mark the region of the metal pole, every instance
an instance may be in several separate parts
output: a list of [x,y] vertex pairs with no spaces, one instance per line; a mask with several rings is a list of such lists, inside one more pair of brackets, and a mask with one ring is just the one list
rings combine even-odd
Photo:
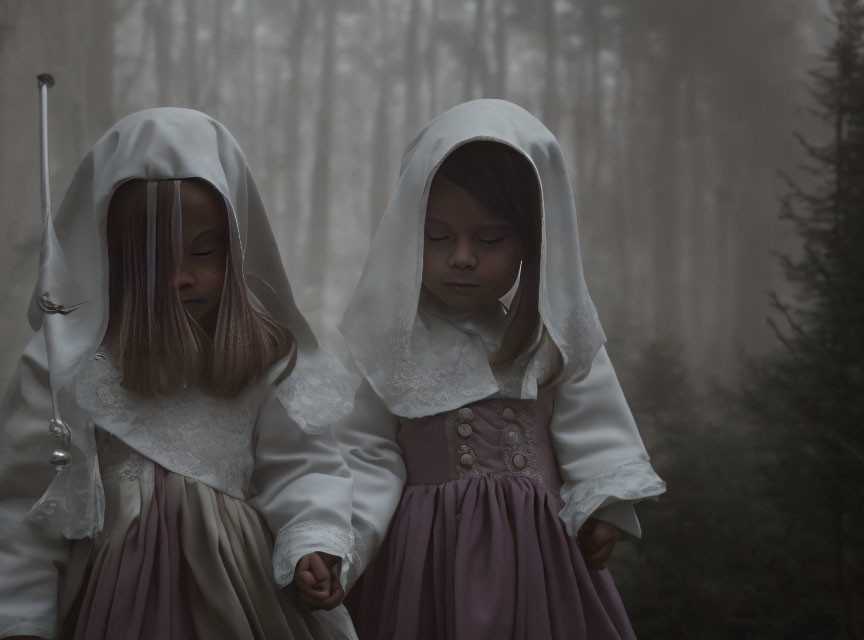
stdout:
[[[48,91],[54,84],[54,79],[50,74],[44,73],[37,76],[39,95],[40,118],[39,127],[41,190],[41,200],[43,223],[43,235],[51,232],[50,172],[49,167],[47,100]],[[68,425],[60,417],[55,395],[52,390],[52,402],[53,416],[49,423],[49,433],[55,441],[56,446],[50,457],[50,462],[58,472],[67,467],[72,459],[69,450],[71,435]],[[60,313],[64,315],[70,311],[50,302],[47,291],[40,300],[40,307],[44,313]],[[42,324],[45,332],[50,368],[50,339],[48,322]],[[45,247],[43,242],[43,252]]]
[[47,131],[48,127],[47,110],[47,97],[48,89],[52,87],[55,81],[50,74],[44,73],[37,76],[39,90],[40,120],[39,128],[40,136],[41,194],[43,224],[49,224],[51,216],[50,189],[50,179],[48,153],[48,140]]

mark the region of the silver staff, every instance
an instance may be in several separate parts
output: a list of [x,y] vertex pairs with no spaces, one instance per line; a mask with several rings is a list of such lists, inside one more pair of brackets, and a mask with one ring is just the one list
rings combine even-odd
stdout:
[[[39,129],[40,137],[41,198],[43,224],[43,234],[48,233],[51,225],[50,181],[47,130],[48,126],[47,111],[47,101],[48,89],[54,85],[54,79],[50,74],[44,73],[37,76],[39,93],[40,119]],[[56,443],[49,460],[58,472],[69,466],[71,456],[69,450],[71,436],[69,428],[60,415],[55,392],[52,388],[52,400],[53,416],[49,423],[49,433]],[[39,306],[43,313],[48,314],[59,313],[65,315],[73,311],[74,307],[66,308],[51,301],[48,292],[45,292],[39,300]],[[42,327],[46,334],[46,344],[50,367],[51,342],[49,334],[51,323],[45,322]]]

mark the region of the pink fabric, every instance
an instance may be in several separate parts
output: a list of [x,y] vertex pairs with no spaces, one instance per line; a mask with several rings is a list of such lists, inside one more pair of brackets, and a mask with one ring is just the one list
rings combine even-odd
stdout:
[[100,640],[106,638],[159,638],[182,640],[195,637],[186,613],[188,609],[179,580],[181,558],[176,510],[167,510],[164,489],[165,470],[156,464],[155,481],[152,499],[142,513],[137,527],[130,528],[120,554],[108,556],[100,566],[94,566],[95,588],[82,604],[72,637],[78,640]]
[[[408,465],[409,479],[383,547],[349,597],[348,606],[361,640],[417,639],[454,640],[510,638],[516,640],[615,640],[635,637],[609,571],[591,571],[557,514],[560,503],[557,493],[560,482],[547,428],[552,406],[549,396],[542,396],[539,402],[486,400],[469,406],[471,418],[457,412],[403,422],[399,437]],[[465,447],[470,447],[473,465],[460,464]],[[516,454],[524,455],[525,468],[515,468],[511,462]],[[457,425],[469,422],[472,428],[468,437],[459,434]],[[510,430],[517,433],[516,444],[506,435]]]

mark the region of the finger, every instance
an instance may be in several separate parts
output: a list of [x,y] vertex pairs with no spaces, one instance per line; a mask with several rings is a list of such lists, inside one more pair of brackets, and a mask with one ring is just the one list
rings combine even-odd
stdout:
[[340,585],[331,595],[325,600],[317,604],[318,607],[325,610],[329,610],[341,604],[344,598],[344,591]]
[[320,556],[316,553],[309,554],[311,571],[315,578],[316,587],[317,587],[329,594],[331,587],[330,571]]
[[294,582],[299,586],[306,584],[314,584],[315,579],[310,570],[310,565],[309,554],[302,556],[298,561],[295,570]]
[[599,547],[604,545],[610,540],[617,542],[621,538],[621,533],[619,529],[613,525],[601,521],[595,529],[591,537],[594,543]]
[[341,570],[341,563],[336,563],[338,564],[331,565],[329,569],[330,571],[331,593],[337,588],[341,587],[341,582],[340,578]]
[[588,535],[592,533],[595,529],[597,525],[598,521],[594,518],[589,518],[580,528],[577,533],[577,535]]
[[305,605],[311,608],[317,608],[321,606],[321,603],[330,598],[330,594],[328,592],[324,592],[318,589],[311,587],[307,589],[299,589],[299,600]]
[[295,583],[302,600],[302,598],[306,598],[313,602],[318,602],[327,598],[330,594],[329,588],[325,590],[318,584],[314,582],[314,578],[310,574],[307,581],[295,581]]
[[323,593],[318,591],[314,591],[308,594],[301,592],[299,599],[302,604],[311,610],[321,609],[326,610],[332,609],[340,604],[344,598],[344,591],[340,585],[333,593]]
[[615,540],[609,540],[594,553],[589,556],[588,560],[593,564],[602,567],[611,555],[612,552],[615,546]]
[[310,570],[310,559],[312,554],[306,554],[300,558],[297,564],[296,571],[306,570]]
[[311,571],[307,569],[302,571],[296,571],[294,579],[298,587],[302,588],[307,586],[310,587],[314,586],[315,582],[315,578]]

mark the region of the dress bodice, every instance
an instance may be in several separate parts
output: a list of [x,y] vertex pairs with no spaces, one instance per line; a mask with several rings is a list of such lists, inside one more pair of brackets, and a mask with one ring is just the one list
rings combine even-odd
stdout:
[[549,430],[553,408],[554,390],[547,389],[540,392],[537,400],[504,399],[498,398],[486,399],[466,405],[455,410],[420,418],[402,418],[397,438],[405,458],[408,484],[438,484],[462,478],[496,474],[531,477],[540,481],[557,496],[561,480]]

